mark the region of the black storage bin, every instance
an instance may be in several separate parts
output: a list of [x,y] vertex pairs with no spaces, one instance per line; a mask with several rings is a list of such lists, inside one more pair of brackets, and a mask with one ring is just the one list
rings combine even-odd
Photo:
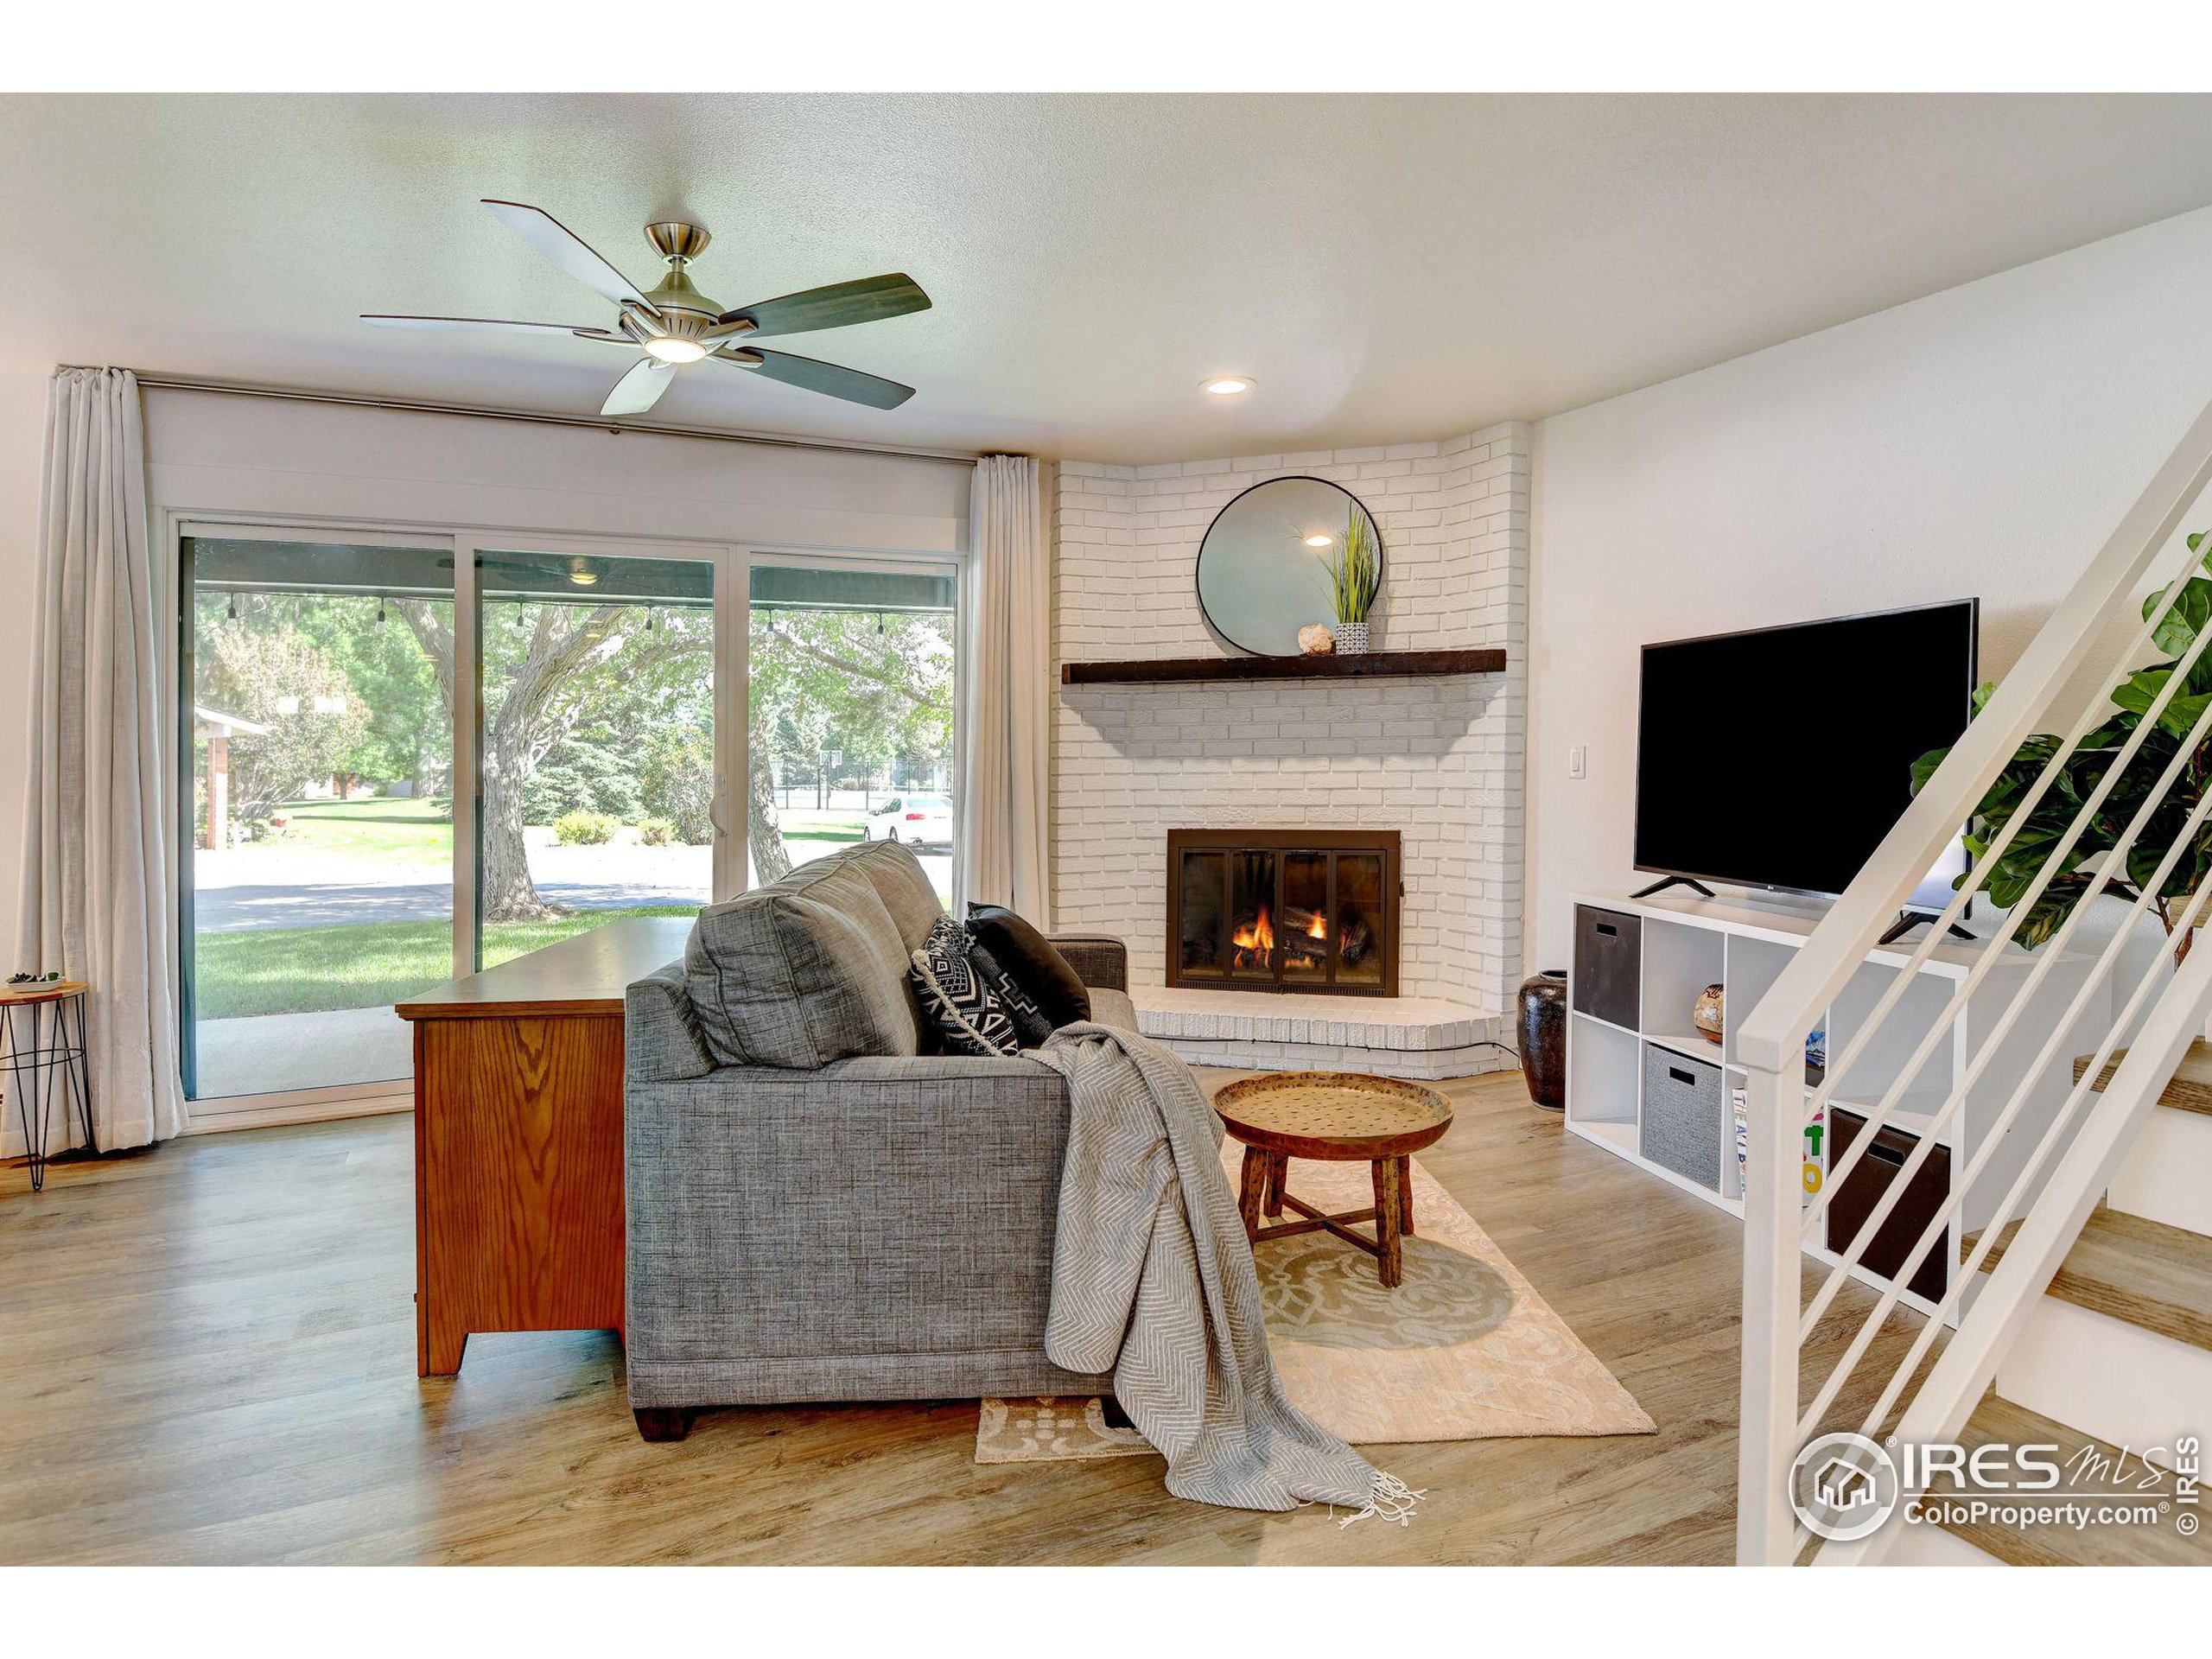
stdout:
[[1637,916],[1588,906],[1577,906],[1573,1004],[1577,1011],[1594,1016],[1626,1030],[1636,1031],[1639,1025],[1641,918]]
[[[1825,1218],[1827,1249],[1840,1253],[1846,1249],[1920,1142],[1918,1137],[1894,1128],[1885,1128],[1830,1200]],[[1871,1271],[1893,1279],[1910,1248],[1949,1197],[1951,1148],[1938,1142],[1914,1175],[1904,1193],[1869,1243],[1861,1263]],[[1941,1299],[1947,1289],[1954,1246],[1948,1228],[1908,1282],[1909,1290],[1932,1301]],[[1847,1149],[1865,1134],[1867,1121],[1864,1115],[1832,1108],[1828,1116],[1833,1131],[1827,1160],[1831,1169],[1840,1164]]]
[[1643,1049],[1643,1091],[1638,1146],[1643,1158],[1717,1192],[1721,1190],[1722,1154],[1729,1141],[1723,1121],[1724,1087],[1722,1068],[1650,1044]]

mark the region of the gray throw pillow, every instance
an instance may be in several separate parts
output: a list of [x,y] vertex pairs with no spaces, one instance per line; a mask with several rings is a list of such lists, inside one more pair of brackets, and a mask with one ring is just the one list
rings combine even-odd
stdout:
[[688,942],[684,961],[687,985],[709,1051],[718,1063],[811,1070],[850,1055],[906,1056],[918,1052],[918,1032],[899,932],[874,887],[859,874],[840,872],[792,890],[771,886],[702,912]]

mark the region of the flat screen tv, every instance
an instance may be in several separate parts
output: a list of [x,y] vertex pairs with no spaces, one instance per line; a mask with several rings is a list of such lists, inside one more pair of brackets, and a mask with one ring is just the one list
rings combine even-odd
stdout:
[[[1833,896],[1847,887],[1911,800],[1910,766],[1923,753],[1954,743],[1967,725],[1977,671],[1978,601],[1964,601],[1647,645],[1642,651],[1634,859],[1639,871],[1780,891]],[[1913,910],[1939,911],[1951,898],[1950,879],[1965,868],[1965,849],[1956,843],[1910,899]]]

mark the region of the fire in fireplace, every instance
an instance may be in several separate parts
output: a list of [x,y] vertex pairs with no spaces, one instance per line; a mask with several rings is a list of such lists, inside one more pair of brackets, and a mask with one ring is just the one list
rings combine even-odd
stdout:
[[1172,830],[1168,836],[1166,981],[1170,986],[1389,995],[1396,994],[1400,898],[1400,838],[1396,830]]

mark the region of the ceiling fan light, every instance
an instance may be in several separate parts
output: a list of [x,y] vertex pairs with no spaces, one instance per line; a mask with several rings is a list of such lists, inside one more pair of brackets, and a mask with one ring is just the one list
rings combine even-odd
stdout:
[[662,336],[645,340],[643,346],[648,353],[663,362],[673,365],[697,362],[709,355],[709,348],[695,340],[672,336]]

